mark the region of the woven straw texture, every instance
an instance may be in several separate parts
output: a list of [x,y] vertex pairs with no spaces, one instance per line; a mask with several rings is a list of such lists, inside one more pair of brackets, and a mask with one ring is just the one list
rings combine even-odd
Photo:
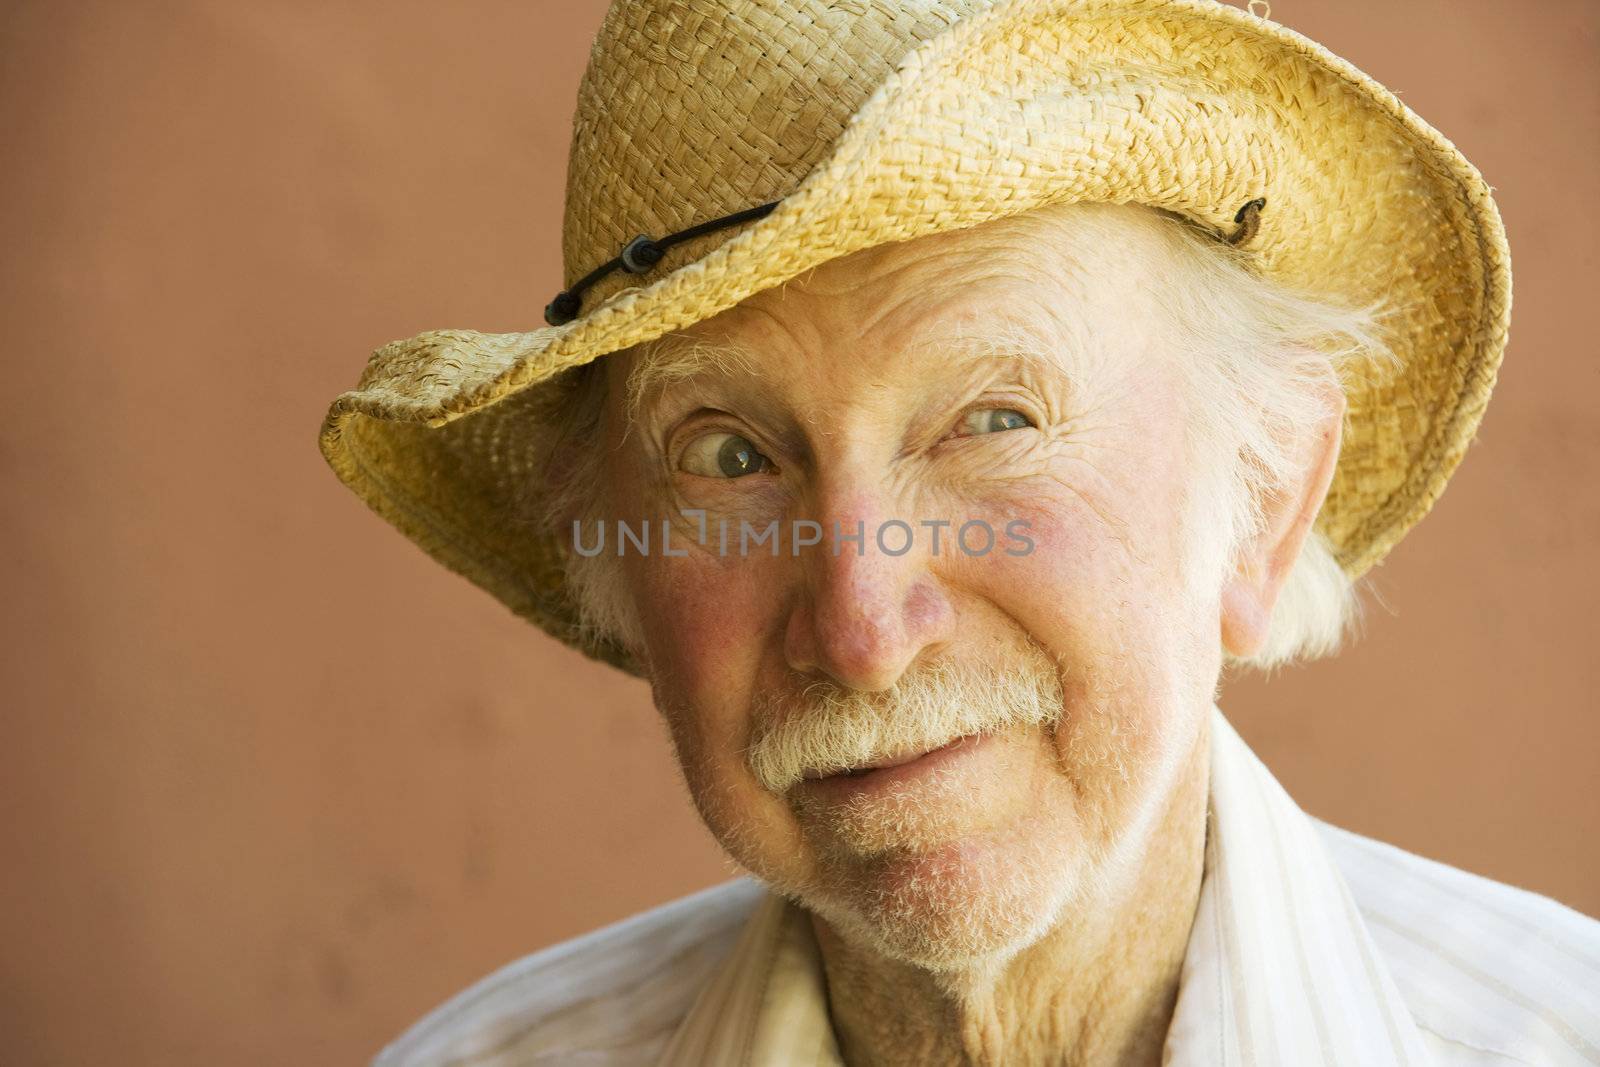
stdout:
[[[1267,198],[1259,232],[1248,242],[1258,270],[1290,285],[1360,304],[1388,298],[1399,371],[1348,380],[1349,418],[1338,470],[1318,522],[1348,574],[1364,574],[1428,511],[1468,446],[1493,386],[1510,319],[1510,254],[1488,186],[1455,147],[1364,73],[1293,30],[1211,0],[620,0],[606,16],[579,93],[567,193],[563,252],[568,283],[615,256],[637,234],[660,236],[771,200],[783,201],[766,219],[685,242],[648,275],[613,274],[585,294],[584,313],[570,324],[502,335],[440,329],[376,350],[354,389],[335,400],[321,429],[320,448],[341,481],[422,548],[561,640],[577,644],[557,546],[520,520],[550,391],[538,388],[561,371],[696,322],[829,259],[873,245],[969,226],[1055,202],[1139,203],[1176,212],[1222,234],[1247,200]],[[583,650],[632,671],[617,647]]]

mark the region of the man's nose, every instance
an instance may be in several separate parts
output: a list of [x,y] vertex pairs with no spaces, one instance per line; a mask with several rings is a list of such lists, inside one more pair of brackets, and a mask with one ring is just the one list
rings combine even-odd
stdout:
[[[875,692],[891,687],[919,658],[933,653],[952,638],[955,622],[954,608],[930,565],[934,553],[914,521],[878,519],[874,508],[859,506],[835,508],[819,518],[825,532],[821,542],[801,551],[802,588],[786,625],[785,652],[789,666],[802,673],[826,675],[842,686]],[[860,533],[860,542],[844,540]]]

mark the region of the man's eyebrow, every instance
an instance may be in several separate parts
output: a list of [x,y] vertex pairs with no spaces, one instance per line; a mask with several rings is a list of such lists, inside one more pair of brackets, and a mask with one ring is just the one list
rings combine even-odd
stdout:
[[646,397],[650,394],[708,371],[753,374],[759,364],[758,356],[749,349],[735,343],[674,335],[667,335],[639,346],[636,362],[629,375],[626,393],[626,408],[629,421],[636,419]]
[[[1080,365],[1072,339],[1051,336],[1009,320],[990,326],[966,328],[958,332],[942,333],[935,330],[906,346],[905,353],[935,355],[946,367],[1011,360],[1031,371],[1056,376]],[[630,423],[637,418],[648,395],[706,372],[755,375],[761,362],[757,353],[737,343],[676,335],[669,335],[641,345],[627,384],[626,409]]]
[[933,333],[907,347],[908,352],[927,352],[951,366],[1013,361],[1030,371],[1047,375],[1065,375],[1084,365],[1075,338],[1050,335],[1012,321],[1002,321],[991,326],[971,327],[949,334]]

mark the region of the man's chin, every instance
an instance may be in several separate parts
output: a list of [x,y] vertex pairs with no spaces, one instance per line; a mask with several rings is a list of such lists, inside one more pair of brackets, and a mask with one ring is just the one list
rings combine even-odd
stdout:
[[876,953],[929,971],[952,972],[999,966],[1044,936],[1074,903],[1084,883],[1085,857],[1071,855],[1065,842],[1056,841],[1049,848],[1019,849],[976,835],[932,848],[882,855],[844,870],[835,868],[810,892],[799,894],[801,903],[827,921],[841,938]]

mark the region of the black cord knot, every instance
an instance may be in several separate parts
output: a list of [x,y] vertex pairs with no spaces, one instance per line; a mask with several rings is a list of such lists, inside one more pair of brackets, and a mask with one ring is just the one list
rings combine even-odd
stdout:
[[562,291],[545,307],[544,316],[547,323],[552,326],[560,326],[572,321],[581,309],[582,301],[580,295],[567,291]]
[[1246,202],[1236,213],[1233,220],[1238,226],[1235,232],[1225,239],[1227,243],[1236,247],[1250,241],[1260,229],[1260,214],[1266,203],[1264,196]]
[[667,250],[647,235],[641,234],[628,243],[623,249],[620,257],[623,268],[631,273],[638,274],[646,273],[659,263]]

